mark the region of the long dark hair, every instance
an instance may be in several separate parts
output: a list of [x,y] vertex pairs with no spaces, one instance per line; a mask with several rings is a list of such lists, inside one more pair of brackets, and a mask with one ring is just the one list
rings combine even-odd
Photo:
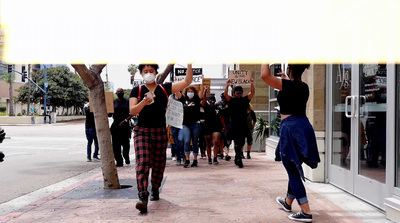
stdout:
[[301,77],[304,71],[309,68],[310,64],[290,64],[288,65],[289,69],[293,71],[292,76],[293,74],[294,80],[302,79],[301,78]]

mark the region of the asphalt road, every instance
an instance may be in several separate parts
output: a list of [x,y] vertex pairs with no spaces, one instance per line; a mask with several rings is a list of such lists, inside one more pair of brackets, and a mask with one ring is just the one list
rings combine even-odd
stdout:
[[[101,162],[86,162],[86,147],[87,141],[85,136],[84,121],[73,122],[50,124],[22,125],[14,126],[2,126],[6,133],[6,137],[11,137],[8,139],[6,138],[0,146],[0,151],[4,152],[6,156],[4,162],[0,163],[0,204],[50,185],[99,167],[101,166]],[[92,149],[95,149],[93,144]]]

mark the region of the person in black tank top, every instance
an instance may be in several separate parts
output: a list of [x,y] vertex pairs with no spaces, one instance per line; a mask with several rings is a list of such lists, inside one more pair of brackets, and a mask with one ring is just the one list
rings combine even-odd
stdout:
[[276,201],[284,211],[291,212],[294,199],[298,201],[301,211],[295,214],[289,215],[289,219],[297,221],[308,222],[312,222],[312,216],[307,197],[305,188],[302,180],[305,180],[303,170],[301,166],[303,162],[314,169],[320,161],[315,134],[315,133],[306,115],[306,106],[309,95],[309,89],[307,84],[301,81],[301,77],[303,73],[309,66],[309,64],[289,64],[288,69],[289,78],[281,72],[280,79],[270,73],[269,63],[261,65],[261,76],[262,80],[272,87],[279,90],[278,97],[278,101],[280,108],[281,116],[280,139],[277,149],[283,164],[289,177],[287,195],[285,198],[277,197]]

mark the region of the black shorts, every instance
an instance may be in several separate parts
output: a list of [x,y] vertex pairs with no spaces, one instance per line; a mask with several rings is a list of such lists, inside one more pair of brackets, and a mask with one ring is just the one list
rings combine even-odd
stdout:
[[215,132],[223,133],[222,132],[222,127],[212,126],[205,126],[204,131],[204,135],[211,135]]
[[253,141],[253,130],[251,129],[247,129],[246,133],[247,131],[246,137],[247,141],[247,145],[252,145]]

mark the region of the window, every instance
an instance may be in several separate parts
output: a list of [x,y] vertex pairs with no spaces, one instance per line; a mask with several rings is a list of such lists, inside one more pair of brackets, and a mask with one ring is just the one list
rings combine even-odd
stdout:
[[279,105],[277,100],[277,96],[279,91],[273,88],[269,87],[269,110],[270,116],[269,114],[270,119],[268,120],[270,124],[270,136],[275,136],[279,137],[280,129],[280,121],[281,121],[279,109]]

